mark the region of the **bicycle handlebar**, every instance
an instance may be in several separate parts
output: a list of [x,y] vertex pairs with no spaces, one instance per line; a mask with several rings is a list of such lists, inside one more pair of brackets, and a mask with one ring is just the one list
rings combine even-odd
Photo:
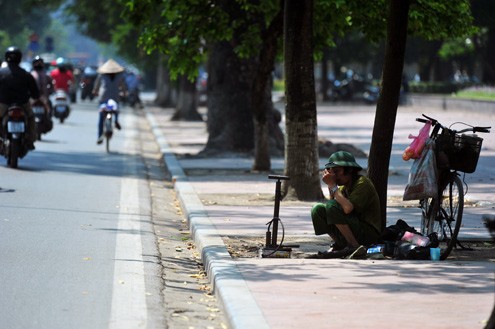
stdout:
[[[424,123],[431,122],[433,127],[438,125],[442,128],[452,130],[442,125],[438,122],[438,120],[432,118],[424,114],[421,115],[425,118],[416,118],[416,121]],[[488,127],[472,126],[470,128],[461,130],[459,131],[453,131],[459,133],[470,131],[484,133],[489,133],[492,126]]]

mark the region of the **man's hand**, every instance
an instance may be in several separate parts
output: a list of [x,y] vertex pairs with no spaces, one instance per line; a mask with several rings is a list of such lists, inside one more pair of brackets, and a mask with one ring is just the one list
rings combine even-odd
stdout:
[[336,177],[334,172],[330,169],[324,169],[323,173],[322,174],[322,181],[328,185],[329,187],[333,187],[337,185],[336,182]]

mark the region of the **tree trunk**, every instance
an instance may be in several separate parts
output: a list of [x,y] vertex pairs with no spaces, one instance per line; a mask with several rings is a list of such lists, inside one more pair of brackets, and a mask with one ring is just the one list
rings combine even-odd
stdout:
[[283,188],[284,194],[290,198],[296,198],[300,200],[317,200],[323,198],[319,174],[318,142],[313,53],[313,0],[302,1],[298,0],[285,0],[284,27],[284,61],[286,77],[286,119],[285,174],[290,177],[290,181],[284,181]]
[[160,55],[158,61],[157,74],[156,93],[156,97],[154,102],[157,106],[164,107],[174,107],[176,103],[176,91],[172,84],[169,74],[167,70],[164,65],[164,55]]
[[382,87],[381,94],[378,100],[368,163],[368,175],[374,184],[379,196],[382,216],[382,228],[386,227],[386,215],[388,174],[393,138],[403,70],[405,49],[407,37],[407,30],[409,6],[409,1],[402,1],[390,0],[388,17],[387,38],[384,63],[382,75]]
[[176,110],[171,119],[171,120],[176,121],[203,121],[202,117],[198,111],[198,102],[197,98],[196,85],[194,81],[190,81],[186,76],[181,76],[179,79],[179,95]]
[[239,59],[234,51],[232,42],[220,42],[212,45],[208,63],[208,94],[207,105],[208,109],[207,128],[209,134],[207,143],[202,153],[211,154],[226,152],[252,152],[254,145],[253,113],[251,108],[252,88],[252,83],[256,67],[254,59]]
[[[281,154],[283,151],[283,134],[278,124],[281,120],[275,121],[276,113],[271,98],[273,84],[271,75],[273,71],[277,50],[277,41],[283,30],[283,4],[279,11],[272,21],[269,27],[264,31],[262,36],[263,42],[260,53],[258,68],[253,82],[252,97],[255,143],[255,157],[253,166],[253,170],[262,171],[267,171],[271,170],[270,154]],[[264,17],[259,18],[264,20]]]
[[483,70],[483,74],[482,79],[483,83],[491,84],[495,84],[495,28],[488,29],[485,52],[483,53],[484,59],[482,62]]

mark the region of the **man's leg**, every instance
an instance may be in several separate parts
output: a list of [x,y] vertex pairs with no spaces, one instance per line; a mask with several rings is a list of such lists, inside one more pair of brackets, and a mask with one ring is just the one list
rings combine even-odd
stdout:
[[27,128],[26,141],[26,145],[28,149],[33,150],[35,149],[34,144],[37,138],[36,126],[35,121],[34,114],[31,107],[29,103],[26,103],[23,107],[25,112],[27,116]]
[[319,203],[314,205],[311,210],[311,215],[316,236],[317,235],[328,234],[334,242],[332,249],[335,250],[341,249],[345,247],[347,243],[344,237],[336,227],[328,218],[329,212],[332,213],[327,208],[336,208],[336,212],[340,207],[336,201],[331,200],[326,203]]
[[337,229],[338,229],[345,239],[347,243],[348,246],[356,248],[360,245],[356,239],[352,231],[349,226],[350,225],[344,224],[336,224]]
[[105,114],[103,111],[100,111],[99,114],[98,127],[98,131],[97,144],[101,144],[103,141],[103,126]]
[[119,131],[121,128],[118,118],[119,120],[119,111],[114,111],[115,125],[115,126]]

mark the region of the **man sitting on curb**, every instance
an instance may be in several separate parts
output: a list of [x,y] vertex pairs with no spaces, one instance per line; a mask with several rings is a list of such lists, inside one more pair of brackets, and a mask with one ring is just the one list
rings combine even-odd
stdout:
[[334,242],[333,246],[327,251],[310,256],[310,258],[366,258],[366,248],[362,245],[370,245],[376,243],[380,240],[381,228],[381,220],[379,198],[372,182],[366,177],[359,174],[362,168],[355,160],[354,156],[348,152],[338,151],[331,155],[324,169],[322,181],[328,185],[330,196],[328,202],[315,204],[312,208],[311,215],[316,235],[329,234]]

